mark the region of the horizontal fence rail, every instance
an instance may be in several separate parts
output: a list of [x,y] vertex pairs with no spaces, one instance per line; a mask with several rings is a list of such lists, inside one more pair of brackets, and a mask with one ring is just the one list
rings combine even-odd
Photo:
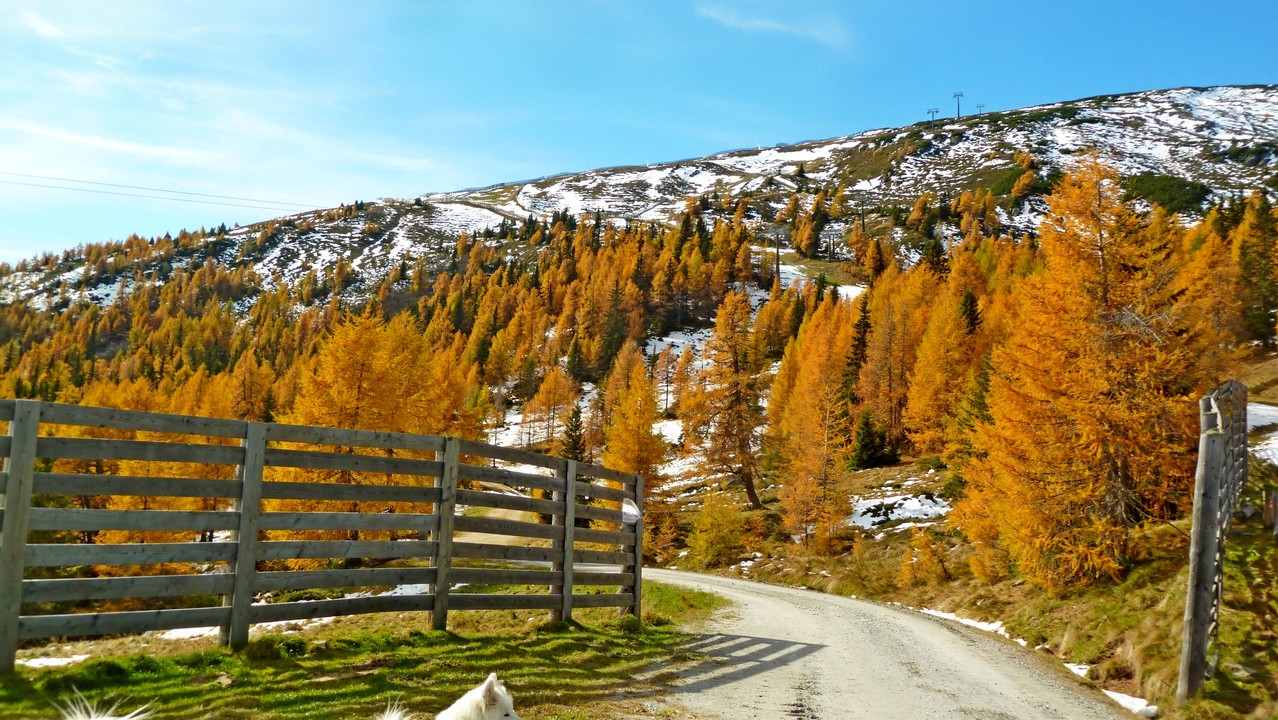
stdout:
[[220,628],[221,643],[236,649],[246,645],[250,625],[364,613],[430,611],[434,628],[446,629],[448,610],[545,609],[566,620],[577,607],[621,607],[640,614],[643,486],[641,477],[603,467],[464,439],[376,431],[273,424],[0,399],[0,421],[8,425],[0,450],[0,673],[13,671],[18,643],[30,639],[118,634],[210,626]]

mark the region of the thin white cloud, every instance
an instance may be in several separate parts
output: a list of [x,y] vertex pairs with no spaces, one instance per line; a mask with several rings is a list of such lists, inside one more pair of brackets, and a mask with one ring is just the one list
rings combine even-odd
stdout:
[[31,28],[38,36],[56,40],[66,37],[66,33],[59,27],[29,10],[23,10],[22,15],[22,22],[27,24],[27,27]]
[[448,162],[426,154],[418,147],[389,139],[375,136],[360,136],[356,138],[342,138],[311,132],[295,125],[283,125],[251,113],[237,111],[221,116],[220,121],[228,127],[233,135],[264,144],[268,142],[293,149],[299,157],[328,157],[339,158],[343,161],[338,166],[353,172],[365,170],[375,173],[390,171],[412,174],[454,172]]
[[217,161],[216,154],[187,148],[139,143],[111,138],[72,132],[47,125],[43,125],[0,116],[0,128],[66,143],[134,156],[161,159],[180,165],[196,165]]
[[61,29],[38,14],[29,10],[24,10],[21,14],[22,18],[26,25],[34,31],[39,36],[48,39],[61,39],[65,37],[65,33]]
[[[845,49],[850,39],[841,21],[828,17],[801,17],[797,15],[781,18],[754,13],[748,14],[737,7],[714,3],[704,3],[697,6],[696,11],[699,16],[735,30],[750,33],[776,33],[813,41],[840,50]],[[790,12],[796,11],[791,7]]]

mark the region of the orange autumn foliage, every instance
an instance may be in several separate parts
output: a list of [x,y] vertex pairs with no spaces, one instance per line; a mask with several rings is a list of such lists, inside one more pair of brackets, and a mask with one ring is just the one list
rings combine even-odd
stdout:
[[829,295],[804,326],[798,337],[787,350],[777,375],[786,378],[786,392],[774,394],[770,408],[769,431],[770,444],[780,458],[782,516],[790,533],[823,548],[829,548],[847,508],[846,495],[839,492],[846,473],[845,459],[849,438],[847,419],[849,415],[843,385],[843,373],[853,330],[856,307],[852,302],[839,302]]
[[990,422],[978,425],[973,440],[977,455],[963,470],[969,489],[954,516],[979,547],[973,567],[980,575],[995,576],[1012,568],[1049,587],[1121,574],[1132,530],[1142,523],[1175,518],[1188,507],[1197,443],[1197,397],[1221,381],[1214,353],[1229,342],[1219,328],[1204,325],[1199,301],[1178,291],[1189,272],[1179,259],[1180,241],[1153,230],[1123,202],[1117,175],[1093,157],[1059,183],[1041,237],[1045,269],[1017,287],[1009,337],[994,350],[989,404]]

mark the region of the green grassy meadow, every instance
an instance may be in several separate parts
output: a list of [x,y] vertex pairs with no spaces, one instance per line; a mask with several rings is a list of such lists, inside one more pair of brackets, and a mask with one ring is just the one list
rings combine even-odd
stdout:
[[77,665],[44,669],[20,669],[16,675],[0,680],[0,719],[44,720],[59,717],[55,705],[79,692],[99,706],[117,704],[126,712],[148,704],[157,719],[262,720],[371,718],[393,701],[424,719],[443,709],[493,671],[498,673],[514,693],[517,713],[528,720],[619,720],[639,714],[648,716],[665,714],[660,701],[676,677],[686,635],[678,625],[702,619],[724,601],[708,594],[648,582],[645,587],[645,622],[611,609],[578,612],[579,623],[547,622],[544,612],[458,612],[450,615],[451,632],[428,631],[429,614],[376,615],[341,619],[294,633],[258,637],[240,654],[210,648],[169,653],[154,649],[142,654],[122,654],[117,650],[129,644],[120,640],[102,642],[104,653]]

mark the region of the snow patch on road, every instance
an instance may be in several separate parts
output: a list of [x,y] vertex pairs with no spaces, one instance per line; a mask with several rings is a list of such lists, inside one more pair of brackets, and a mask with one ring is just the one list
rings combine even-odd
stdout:
[[1155,718],[1159,717],[1159,712],[1157,706],[1150,705],[1147,701],[1141,698],[1135,697],[1112,691],[1104,690],[1103,692],[1108,696],[1130,711],[1141,717],[1151,718]]
[[[964,625],[996,634],[1009,639],[1013,639],[1011,635],[1007,632],[1004,625],[1001,621],[985,622],[962,617],[955,614],[926,608],[922,608],[918,611],[924,614],[957,622]],[[1026,645],[1025,640],[1019,640],[1018,644]]]

